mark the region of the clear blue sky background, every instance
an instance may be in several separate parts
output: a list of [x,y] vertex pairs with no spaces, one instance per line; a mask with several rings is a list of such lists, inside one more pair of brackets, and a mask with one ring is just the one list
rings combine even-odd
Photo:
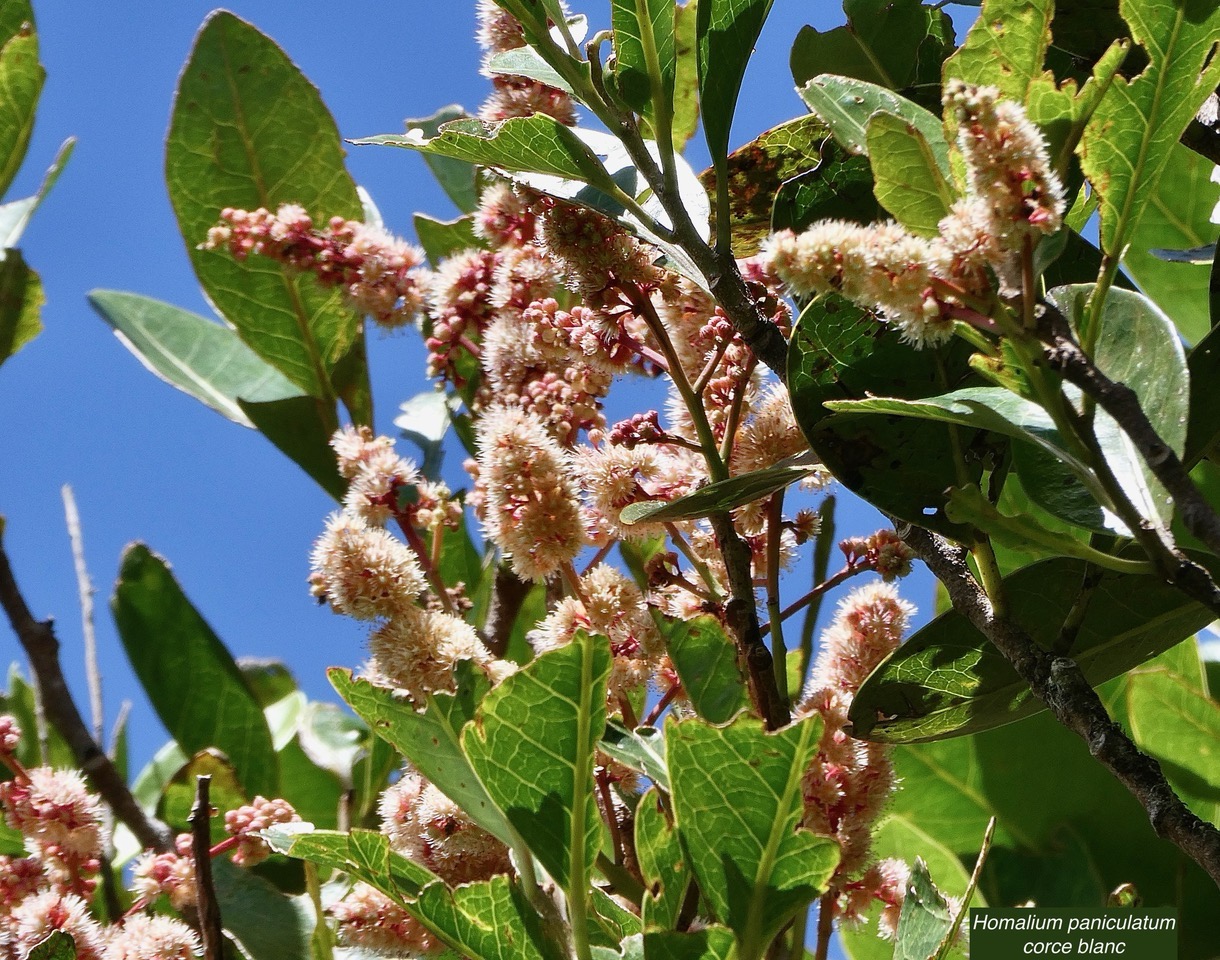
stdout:
[[[106,607],[123,545],[140,539],[170,560],[186,591],[235,654],[283,658],[312,697],[334,699],[322,673],[329,664],[355,665],[364,658],[363,628],[313,605],[305,586],[308,551],[333,505],[317,487],[257,434],[230,423],[146,373],[86,304],[85,293],[96,287],[138,291],[208,315],[168,202],[162,176],[163,146],[176,79],[210,4],[187,0],[168,3],[35,0],[48,79],[27,164],[8,199],[32,193],[61,141],[71,134],[80,140],[70,165],[21,244],[29,263],[41,273],[47,293],[44,333],[0,370],[0,510],[8,519],[6,546],[35,615],[56,617],[71,680],[85,706],[76,588],[60,498],[60,484],[73,485],[82,514],[89,566],[98,589],[98,626],[108,725],[123,699],[133,699],[133,760],[137,769],[165,739],[161,727],[134,684]],[[319,87],[345,138],[400,131],[403,117],[425,116],[446,103],[479,104],[488,84],[477,72],[473,1],[424,3],[375,0],[352,4],[244,0],[234,10],[276,40]],[[803,111],[787,71],[788,46],[803,23],[825,28],[843,20],[836,4],[780,1],[775,6],[747,79],[734,135],[735,145]],[[372,193],[392,230],[409,234],[412,211],[453,215],[417,155],[387,148],[361,147],[350,149],[350,172]],[[370,340],[379,429],[390,432],[398,403],[425,387],[418,337],[411,335]],[[879,523],[855,507],[839,526],[842,533],[865,533]],[[922,575],[906,589],[925,611],[931,606],[929,580]],[[20,660],[16,639],[0,627],[0,661]],[[600,28],[608,18],[608,3],[575,3]],[[459,456],[452,452],[446,468],[460,484]],[[795,598],[807,580],[801,574],[788,595]],[[695,142],[691,161],[702,166],[702,147]]]

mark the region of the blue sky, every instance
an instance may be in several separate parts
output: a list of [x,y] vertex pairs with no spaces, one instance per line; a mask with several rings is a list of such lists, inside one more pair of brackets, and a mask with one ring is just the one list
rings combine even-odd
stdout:
[[[124,699],[133,699],[133,762],[142,765],[165,737],[133,682],[106,608],[122,547],[140,539],[167,558],[190,596],[234,654],[284,658],[310,696],[334,700],[322,672],[329,664],[354,665],[364,658],[362,627],[314,606],[304,584],[309,549],[333,503],[259,435],[230,423],[147,373],[91,311],[84,295],[96,287],[137,291],[208,315],[168,202],[162,177],[163,141],[178,73],[210,5],[186,0],[98,4],[57,0],[35,4],[48,79],[27,163],[9,198],[32,193],[64,137],[79,138],[74,158],[22,242],[27,261],[42,275],[47,295],[43,334],[0,370],[0,512],[7,517],[6,547],[34,613],[55,616],[70,678],[85,705],[76,589],[60,497],[61,484],[73,485],[82,517],[88,561],[98,592],[98,630],[108,724]],[[477,72],[473,2],[422,4],[377,0],[354,4],[246,0],[233,9],[277,41],[319,87],[345,138],[400,131],[403,117],[424,116],[451,101],[476,106],[488,88]],[[788,46],[802,24],[830,27],[843,19],[835,4],[780,1],[775,6],[745,85],[733,144],[803,111],[787,71]],[[409,234],[412,211],[453,215],[418,157],[401,150],[361,146],[350,150],[350,172],[373,194],[391,230]],[[417,336],[374,336],[370,348],[379,429],[390,432],[398,403],[426,387]],[[841,518],[840,533],[866,533],[879,523],[856,508]],[[908,595],[926,611],[932,605],[928,578],[908,582]],[[6,628],[0,631],[0,661],[20,660],[17,644]],[[608,4],[576,4],[600,26]],[[456,450],[446,464],[451,477],[462,482]],[[807,575],[798,575],[786,597],[802,593]],[[697,143],[690,160],[700,167],[702,149]]]

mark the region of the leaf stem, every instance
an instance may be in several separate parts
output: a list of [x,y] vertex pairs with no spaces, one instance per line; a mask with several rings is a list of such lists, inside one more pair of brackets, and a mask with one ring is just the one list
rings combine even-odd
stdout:
[[779,572],[781,555],[781,541],[783,530],[783,504],[785,491],[781,489],[770,497],[767,507],[767,570],[766,583],[768,616],[771,627],[771,647],[777,688],[781,701],[790,711],[791,697],[788,685],[787,662],[787,649],[783,634],[780,598]]

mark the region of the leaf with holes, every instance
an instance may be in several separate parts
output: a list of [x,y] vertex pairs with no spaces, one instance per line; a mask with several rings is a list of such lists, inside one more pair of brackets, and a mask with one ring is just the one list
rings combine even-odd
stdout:
[[654,786],[640,798],[635,815],[635,848],[646,890],[641,908],[646,929],[676,930],[682,905],[692,876],[677,830],[673,827],[661,803],[657,790]]
[[838,842],[798,828],[804,812],[801,780],[817,751],[823,725],[819,716],[807,717],[776,733],[767,733],[758,719],[744,716],[723,728],[696,719],[667,723],[666,736],[676,824],[699,885],[717,918],[734,930],[740,956],[757,957],[785,923],[823,891],[839,860]]
[[[956,611],[947,612],[914,634],[871,674],[853,700],[850,713],[854,736],[880,742],[917,742],[975,733],[1022,719],[1046,709],[999,651]],[[1153,574],[1129,574],[1101,571],[1075,558],[1056,558],[1029,565],[1003,579],[1013,619],[1045,650],[1055,649],[1063,625],[1079,596],[1086,603],[1082,621],[1065,654],[1077,662],[1090,684],[1098,685],[1166,651],[1210,622],[1207,610]]]
[[[239,261],[226,252],[198,249],[225,207],[274,210],[284,203],[301,204],[318,223],[335,216],[359,220],[364,212],[355,186],[344,167],[340,136],[317,91],[278,46],[247,23],[224,11],[211,15],[200,32],[178,85],[166,148],[166,179],[179,227],[200,282],[211,302],[254,351],[310,396],[333,400],[338,393],[337,369],[353,350],[363,351],[360,319],[337,287],[323,288],[314,279],[258,256]],[[368,385],[362,358],[351,378],[355,392]],[[351,412],[359,422],[369,422],[368,411],[358,407]]]

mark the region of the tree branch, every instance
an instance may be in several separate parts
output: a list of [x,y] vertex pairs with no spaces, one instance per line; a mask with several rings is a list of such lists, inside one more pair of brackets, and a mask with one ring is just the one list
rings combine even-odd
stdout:
[[1113,720],[1073,659],[1056,656],[1038,646],[1021,627],[1008,618],[998,616],[987,596],[967,566],[965,550],[920,527],[901,524],[900,535],[944,585],[955,609],[994,645],[1028,684],[1036,697],[1050,709],[1058,721],[1085,741],[1091,754],[1117,778],[1144,809],[1155,832],[1190,856],[1220,887],[1220,831],[1191,812],[1170,787],[1157,761],[1141,752]]
[[1192,481],[1183,463],[1169,445],[1162,440],[1144,412],[1134,391],[1124,384],[1112,381],[1093,363],[1073,337],[1065,321],[1051,307],[1046,312],[1050,327],[1046,353],[1049,364],[1090,397],[1117,422],[1131,440],[1150,469],[1171,496],[1187,530],[1220,557],[1220,518]]
[[222,921],[213,881],[211,868],[212,852],[210,826],[212,810],[209,798],[211,775],[197,775],[196,780],[196,796],[189,815],[192,838],[192,851],[195,867],[199,924],[204,960],[223,960],[225,951]]
[[532,585],[516,576],[508,564],[500,563],[496,568],[487,616],[483,632],[484,642],[492,654],[501,658],[505,655],[517,617]]
[[121,821],[128,827],[143,846],[162,852],[173,852],[173,833],[167,826],[144,812],[134,798],[111,760],[89,732],[69,691],[59,660],[59,645],[51,620],[39,621],[34,618],[17,585],[3,543],[3,527],[0,523],[0,604],[29,659],[46,716],[70,747],[78,765]]

